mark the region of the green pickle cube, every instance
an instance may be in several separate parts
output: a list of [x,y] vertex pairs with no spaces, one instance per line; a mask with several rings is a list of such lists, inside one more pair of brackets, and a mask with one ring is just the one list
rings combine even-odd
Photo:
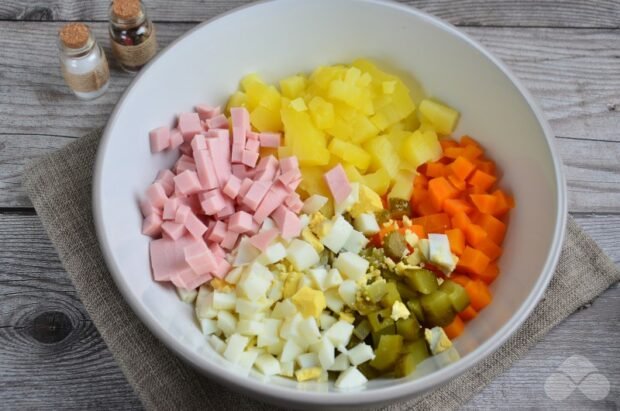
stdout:
[[428,295],[423,296],[420,301],[424,312],[426,326],[439,326],[441,327],[449,325],[454,319],[456,313],[453,308],[451,301],[447,294],[442,291],[436,291]]
[[375,351],[375,357],[369,364],[374,368],[380,371],[385,371],[392,367],[393,367],[399,356],[403,345],[403,337],[399,335],[383,335],[380,339],[379,344]]
[[440,285],[439,290],[445,292],[448,296],[451,302],[453,308],[456,312],[460,312],[466,309],[470,305],[470,300],[468,295],[464,288],[459,284],[450,280],[446,280]]
[[438,284],[437,279],[434,273],[428,270],[424,269],[410,269],[405,271],[405,280],[410,287],[419,292],[423,294],[429,294],[438,289]]

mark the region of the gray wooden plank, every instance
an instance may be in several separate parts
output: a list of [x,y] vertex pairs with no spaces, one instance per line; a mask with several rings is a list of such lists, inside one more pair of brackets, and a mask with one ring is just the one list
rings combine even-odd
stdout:
[[[615,104],[620,104],[620,58],[620,30],[531,29],[513,28],[466,28],[467,32],[479,40],[508,64],[537,98],[557,135],[576,138],[620,141],[617,127],[620,121],[620,110],[615,110]],[[76,99],[65,85],[60,73],[54,39],[60,23],[41,24],[29,22],[0,22],[0,122],[5,130],[18,134],[47,134],[69,136],[79,136],[91,128],[104,125],[113,107],[133,77],[114,69],[110,90],[100,99],[85,103]],[[161,44],[166,45],[194,25],[181,23],[166,24],[161,23],[158,31]],[[94,31],[103,44],[108,44],[105,23],[93,23]]]
[[[521,0],[515,1],[495,0],[399,0],[405,3],[448,20],[453,24],[468,26],[586,27],[617,27],[620,20],[620,3],[616,0],[583,1],[577,0]],[[13,20],[106,20],[108,2],[99,0],[44,0],[33,3],[27,0],[4,0],[0,5],[0,19]],[[173,2],[162,0],[147,0],[146,3],[153,18],[158,21],[202,21],[234,8],[248,3],[248,0],[177,0]]]
[[[37,216],[31,215],[0,214],[0,347],[0,402],[4,408],[86,409],[95,408],[139,408],[139,402],[124,378],[77,297]],[[615,287],[603,294],[588,308],[576,313],[555,329],[509,371],[494,381],[469,404],[469,408],[497,408],[498,403],[507,408],[536,408],[558,405],[549,401],[541,391],[541,383],[565,357],[575,354],[585,355],[612,381],[620,381],[620,371],[617,361],[620,351],[617,341],[620,337],[620,287]],[[620,215],[576,215],[577,221],[602,247],[616,263],[620,263]],[[559,405],[567,409],[590,408],[591,404],[575,394]]]

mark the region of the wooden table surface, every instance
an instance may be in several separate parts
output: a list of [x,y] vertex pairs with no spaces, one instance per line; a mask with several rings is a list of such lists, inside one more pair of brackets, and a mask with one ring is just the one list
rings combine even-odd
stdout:
[[[24,165],[33,158],[54,151],[93,128],[103,126],[111,110],[133,77],[113,68],[109,92],[98,100],[86,103],[76,100],[63,82],[58,65],[56,34],[63,22],[77,20],[89,22],[103,45],[107,47],[107,0],[1,0],[0,9],[0,408],[140,408],[140,403],[120,371],[79,300],[19,181]],[[507,63],[536,97],[552,125],[568,182],[570,212],[616,263],[620,262],[620,0],[418,0],[406,2],[461,27]],[[616,285],[562,323],[508,371],[479,392],[465,408],[619,409],[620,405],[620,286]],[[247,2],[243,0],[146,0],[150,14],[157,23],[159,40],[163,46],[202,21]],[[578,354],[587,357],[611,383],[611,392],[604,400],[593,402],[577,390],[563,401],[553,401],[544,394],[544,383],[565,358]]]

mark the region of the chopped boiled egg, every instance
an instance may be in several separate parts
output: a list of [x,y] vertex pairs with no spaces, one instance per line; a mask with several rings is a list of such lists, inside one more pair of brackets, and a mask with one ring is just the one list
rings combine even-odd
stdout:
[[297,239],[293,239],[287,249],[287,260],[290,261],[297,270],[304,270],[318,263],[320,258],[316,251],[308,242]]
[[374,213],[362,213],[355,218],[354,222],[354,226],[356,230],[368,236],[376,234],[380,231],[380,228],[375,217]]
[[356,218],[365,213],[372,213],[383,210],[383,204],[380,196],[376,192],[365,185],[361,184],[359,187],[358,202],[350,208],[350,213],[352,217]]
[[334,263],[334,267],[338,269],[345,277],[354,280],[360,279],[368,270],[369,264],[368,260],[352,252],[344,252],[339,254]]
[[355,367],[351,367],[340,373],[335,383],[335,387],[344,389],[357,387],[363,385],[368,381],[366,377]]
[[312,316],[310,317],[318,318],[321,313],[326,306],[326,302],[325,295],[321,291],[312,289],[308,287],[302,287],[291,299],[300,313],[305,317]]
[[452,343],[445,333],[442,327],[434,327],[430,329],[425,329],[424,334],[433,355],[436,355],[452,347]]
[[409,318],[410,314],[410,313],[406,306],[402,302],[397,300],[393,304],[391,313],[390,318],[395,321],[399,320],[400,319],[405,319]]
[[429,260],[437,266],[444,272],[449,273],[455,269],[456,265],[456,261],[451,252],[450,244],[447,235],[443,234],[428,234],[429,254]]
[[353,230],[353,228],[349,222],[341,215],[337,215],[331,222],[331,228],[323,235],[319,237],[323,245],[335,253],[338,253],[344,246]]

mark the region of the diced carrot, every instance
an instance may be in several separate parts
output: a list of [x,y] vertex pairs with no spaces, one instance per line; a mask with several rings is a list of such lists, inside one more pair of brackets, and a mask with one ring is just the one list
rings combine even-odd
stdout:
[[470,186],[466,191],[466,192],[468,195],[475,194],[486,194],[487,192],[487,190],[481,187],[475,186]]
[[460,199],[449,199],[445,200],[443,206],[443,210],[448,214],[452,216],[456,215],[459,212],[469,213],[474,209],[464,200]]
[[487,238],[487,233],[483,228],[478,225],[474,224],[469,224],[464,232],[467,242],[470,246],[478,248],[478,244]]
[[414,224],[406,228],[418,236],[419,239],[424,238],[426,238],[426,233],[423,226],[422,225]]
[[461,255],[465,247],[465,236],[462,230],[456,228],[452,228],[454,229],[446,230],[445,234],[448,236],[449,244],[450,242],[451,251],[458,256]]
[[444,213],[439,213],[415,218],[412,221],[414,225],[422,225],[426,233],[444,233],[446,229],[450,229],[450,219],[448,215]]
[[465,290],[466,290],[471,302],[471,306],[476,310],[479,311],[491,303],[492,299],[491,294],[486,285],[482,280],[472,280],[465,286]]
[[482,213],[492,214],[496,209],[496,197],[490,194],[471,194],[470,198],[472,202],[478,210]]
[[434,163],[430,163],[426,164],[426,168],[425,173],[427,177],[431,177],[432,178],[445,176],[448,172],[446,165],[443,164],[438,162],[432,162]]
[[498,245],[501,245],[505,236],[506,230],[506,224],[501,221],[495,217],[491,215],[487,214],[482,214],[475,219],[476,223],[480,226],[487,232],[488,238],[494,242]]
[[476,167],[477,165],[478,169],[488,174],[493,175],[495,174],[496,166],[494,162],[489,160],[482,160],[476,162]]
[[471,137],[467,135],[463,136],[462,135],[460,142],[461,146],[466,146],[473,145],[479,148],[481,148],[481,146],[476,140]]
[[456,197],[458,195],[458,191],[453,187],[445,177],[438,177],[430,180],[428,184],[428,190],[429,196],[433,204],[437,209],[441,210],[443,206],[443,202],[447,199]]
[[465,148],[459,147],[449,147],[444,150],[444,156],[451,159],[455,159],[460,156],[462,156],[465,151]]
[[472,224],[471,220],[470,219],[465,212],[461,211],[459,211],[452,216],[451,221],[452,225],[454,228],[458,228],[465,232],[468,226]]
[[473,163],[463,156],[459,156],[448,166],[451,172],[457,177],[461,180],[466,180],[469,175],[474,171],[476,167]]
[[458,314],[459,317],[465,321],[469,321],[471,320],[477,316],[477,312],[470,304],[467,308]]
[[464,330],[464,325],[463,321],[459,316],[455,316],[453,322],[448,325],[443,327],[443,329],[446,334],[448,338],[453,339],[458,337]]
[[414,187],[413,193],[410,201],[412,205],[414,205],[418,204],[428,197],[428,193],[426,189],[422,187]]
[[495,216],[501,216],[507,213],[513,206],[512,204],[511,206],[512,198],[505,194],[502,190],[498,189],[491,194],[496,198],[496,203],[494,212],[490,214],[492,214]]
[[487,284],[491,284],[499,274],[499,268],[497,264],[493,263],[490,263],[487,268],[482,274],[477,276],[477,278],[481,279],[483,281]]
[[483,274],[487,267],[490,262],[490,260],[485,254],[478,250],[472,247],[466,246],[457,264],[458,268],[470,274],[477,275]]
[[426,177],[424,175],[420,174],[417,174],[415,175],[413,185],[414,183],[414,189],[417,188],[423,188],[425,189],[427,187],[428,181]]
[[[476,244],[475,247],[486,255],[492,261],[498,259],[501,255],[503,250],[499,245],[495,244],[492,240],[488,238],[484,238],[484,239]],[[480,227],[476,225],[472,225],[472,226]]]
[[454,175],[451,174],[446,177],[451,184],[459,191],[464,191],[467,187],[466,183],[465,181],[460,179]]
[[418,215],[423,216],[439,213],[442,210],[435,208],[434,204],[429,196],[428,196],[414,206],[414,210]]
[[464,150],[463,153],[463,157],[464,157],[472,161],[477,159],[483,155],[483,150],[480,148],[473,145],[467,145]]
[[495,183],[496,177],[493,176],[478,169],[474,172],[468,180],[468,183],[473,186],[480,188],[486,191]]
[[456,140],[448,139],[440,139],[439,142],[441,146],[443,151],[450,147],[458,147],[458,142],[454,141]]
[[457,273],[452,273],[452,275],[448,278],[451,280],[464,287],[471,281],[470,277],[466,275]]

